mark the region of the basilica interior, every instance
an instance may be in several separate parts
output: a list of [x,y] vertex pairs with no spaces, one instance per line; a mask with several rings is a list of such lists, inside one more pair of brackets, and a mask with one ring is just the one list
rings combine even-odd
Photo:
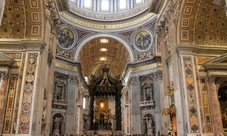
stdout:
[[171,136],[227,136],[227,4],[227,0],[0,0],[0,135],[5,136],[35,136],[73,134],[94,136],[95,135],[148,135],[155,136],[171,134]]

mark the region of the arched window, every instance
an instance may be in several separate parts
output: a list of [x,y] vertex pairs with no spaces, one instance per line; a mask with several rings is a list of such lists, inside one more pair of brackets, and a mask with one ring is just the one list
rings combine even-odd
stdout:
[[84,0],[84,7],[87,8],[91,8],[92,4],[92,1],[90,0]]
[[110,3],[109,0],[102,0],[101,3],[101,10],[104,11],[109,11],[110,7]]
[[127,0],[119,0],[119,8],[120,10],[125,9],[126,9],[127,6],[126,1]]

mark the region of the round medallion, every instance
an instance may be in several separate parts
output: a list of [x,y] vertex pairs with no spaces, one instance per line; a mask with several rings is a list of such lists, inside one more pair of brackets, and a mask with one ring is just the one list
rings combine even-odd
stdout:
[[26,81],[28,82],[32,82],[34,80],[34,76],[32,74],[28,74],[26,77]]
[[21,121],[24,122],[24,123],[29,121],[29,116],[26,114],[25,114],[21,116]]
[[135,37],[134,40],[135,47],[137,51],[143,52],[148,50],[152,47],[153,39],[150,33],[144,30],[139,32],[138,32]]
[[63,48],[69,48],[73,46],[74,40],[75,38],[73,32],[69,29],[67,28],[65,28],[61,30],[58,36],[58,42],[59,46],[61,46]]

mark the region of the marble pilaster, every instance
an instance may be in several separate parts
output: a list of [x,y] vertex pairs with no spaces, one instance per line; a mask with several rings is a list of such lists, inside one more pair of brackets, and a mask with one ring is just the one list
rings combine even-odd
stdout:
[[129,81],[130,81],[131,88],[130,99],[130,107],[131,119],[130,121],[131,125],[130,123],[131,129],[131,134],[140,134],[141,132],[141,122],[140,118],[141,120],[140,113],[140,107],[138,105],[140,101],[140,93],[139,95],[140,91],[139,90],[141,89],[139,77],[135,76],[134,76],[132,77],[131,77]]
[[3,120],[4,112],[4,107],[5,107],[4,105],[6,97],[6,93],[8,80],[8,70],[6,71],[0,71],[0,131],[2,131]]

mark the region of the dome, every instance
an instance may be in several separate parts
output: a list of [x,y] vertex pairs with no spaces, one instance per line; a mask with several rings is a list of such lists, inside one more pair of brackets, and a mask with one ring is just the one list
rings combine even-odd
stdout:
[[145,11],[149,8],[149,4],[151,3],[151,0],[104,0],[69,0],[68,2],[69,10],[71,13],[87,18],[94,20],[98,20],[103,21],[103,20],[108,21],[113,21],[125,19],[135,16]]
[[161,8],[160,4],[163,1],[153,0],[69,0],[67,1],[57,0],[58,9],[62,20],[70,25],[78,27],[82,29],[88,29],[92,31],[103,31],[107,30],[108,32],[115,31],[124,31],[137,28],[149,22],[155,18],[155,13],[151,10]]

